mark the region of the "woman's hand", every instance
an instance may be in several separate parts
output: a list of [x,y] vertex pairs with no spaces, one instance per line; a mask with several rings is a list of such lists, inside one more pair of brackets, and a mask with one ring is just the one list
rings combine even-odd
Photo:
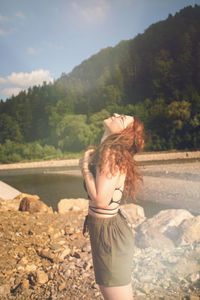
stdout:
[[91,149],[86,150],[84,154],[84,160],[88,162],[89,163],[91,159],[92,155],[95,151],[95,149],[93,148],[89,148]]
[[82,157],[79,161],[79,166],[83,174],[87,172],[89,172],[89,167],[88,167],[91,160],[92,154],[94,153],[95,149],[91,149],[93,148],[86,150],[84,154],[83,159]]

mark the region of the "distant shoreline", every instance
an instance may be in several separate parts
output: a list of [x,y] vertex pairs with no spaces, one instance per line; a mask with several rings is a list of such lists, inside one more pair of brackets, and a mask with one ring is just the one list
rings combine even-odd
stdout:
[[[135,156],[135,160],[140,163],[162,162],[168,161],[181,160],[187,160],[200,159],[200,151],[181,151],[173,152],[166,151],[162,152],[156,152],[142,153]],[[35,168],[44,168],[49,167],[47,168],[64,167],[78,167],[78,165],[79,159],[63,159],[58,160],[54,159],[54,160],[39,161],[29,162],[24,162],[5,164],[0,164],[0,171],[3,170],[11,170]]]

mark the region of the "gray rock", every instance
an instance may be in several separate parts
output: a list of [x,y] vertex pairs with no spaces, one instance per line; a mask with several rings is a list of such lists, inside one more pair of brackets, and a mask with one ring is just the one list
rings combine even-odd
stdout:
[[199,271],[199,266],[196,261],[191,260],[184,257],[181,257],[178,264],[177,264],[172,267],[171,265],[171,269],[172,273],[177,274],[175,275],[180,277],[178,278],[184,278],[190,275],[191,274],[195,273]]
[[63,214],[64,214],[70,211],[81,211],[85,210],[85,212],[88,208],[88,200],[80,198],[76,198],[78,199],[63,199],[59,201],[58,206],[58,213]]
[[177,227],[185,220],[190,219],[194,217],[189,211],[181,209],[166,209],[168,210],[163,210],[151,218],[144,222],[139,226],[140,231],[144,232],[144,233],[148,231],[150,227],[156,228],[159,232],[164,233],[171,227],[177,226],[175,227]]
[[120,206],[120,210],[126,215],[129,221],[133,225],[132,228],[134,228],[138,225],[142,223],[146,218],[145,216],[144,209],[140,206],[132,203],[130,204],[125,204]]
[[144,248],[151,247],[157,249],[170,249],[174,248],[174,245],[172,241],[166,237],[155,228],[149,228],[148,231],[144,232],[140,231],[137,232],[135,238],[135,242],[136,246],[140,248]]
[[200,216],[195,216],[197,217],[194,217],[184,221],[179,227],[179,237],[176,241],[176,245],[184,245],[191,244],[195,242],[200,242]]

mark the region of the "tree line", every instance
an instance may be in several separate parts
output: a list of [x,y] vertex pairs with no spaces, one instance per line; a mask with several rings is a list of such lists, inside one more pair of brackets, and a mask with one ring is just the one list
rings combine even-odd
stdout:
[[191,149],[199,149],[200,139],[200,6],[196,5],[184,8],[173,16],[169,15],[167,19],[151,25],[143,34],[139,34],[133,39],[126,41],[121,41],[117,46],[104,49],[79,65],[69,74],[63,73],[60,78],[53,83],[33,87],[21,92],[16,96],[0,102],[0,152],[4,148],[4,144],[10,142],[23,145],[37,142],[42,147],[49,146],[54,147],[55,155],[59,153],[82,151],[88,144],[98,144],[102,131],[102,120],[114,112],[137,115],[144,123],[146,130],[146,150]]

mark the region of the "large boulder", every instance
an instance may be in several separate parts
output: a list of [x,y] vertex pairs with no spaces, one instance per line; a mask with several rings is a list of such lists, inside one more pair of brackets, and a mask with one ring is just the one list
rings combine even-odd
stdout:
[[162,250],[169,249],[173,249],[174,247],[174,245],[172,241],[163,234],[157,229],[152,227],[150,227],[147,233],[140,232],[139,234],[137,233],[135,237],[135,245],[139,248],[146,248],[150,247],[156,249],[164,249]]
[[66,213],[70,211],[86,211],[88,208],[88,200],[80,198],[76,198],[78,199],[61,199],[58,204],[58,213],[62,214]]
[[[30,195],[26,194],[26,196],[21,198],[19,206],[19,211],[27,211],[31,213],[52,213],[53,211],[51,207],[49,207],[44,203],[43,203],[37,195]],[[19,198],[20,200],[20,197]]]
[[31,213],[41,212],[42,213],[51,213],[53,212],[52,208],[47,206],[46,204],[41,201],[38,195],[33,195],[25,193],[21,193],[18,195],[13,199],[8,200],[4,200],[0,199],[0,211],[27,211]]
[[125,204],[120,206],[120,210],[127,216],[128,220],[132,225],[132,228],[134,228],[140,224],[146,219],[145,215],[144,210],[141,206],[132,203],[130,204]]
[[177,246],[178,245],[184,245],[191,244],[195,242],[200,242],[200,215],[186,220],[181,223],[178,229],[179,229],[178,234],[179,235],[175,242]]
[[150,227],[151,227],[155,228],[159,230],[159,232],[164,233],[170,228],[176,226],[174,227],[178,227],[184,220],[187,220],[193,218],[193,216],[189,211],[182,209],[167,209],[161,211],[157,214],[147,220],[146,222],[142,223],[139,229],[140,231],[144,232],[144,233],[148,231]]
[[0,211],[18,211],[20,206],[21,200],[26,197],[27,197],[36,201],[36,200],[40,200],[40,199],[38,195],[33,195],[25,193],[19,193],[14,199],[12,198],[6,200],[4,199],[0,199]]
[[160,212],[151,218],[145,221],[136,228],[136,245],[141,248],[151,247],[156,248],[171,248],[173,244],[175,244],[180,232],[179,226],[183,221],[193,219],[194,216],[186,210],[180,209],[167,209],[169,210],[164,210]]
[[20,193],[19,195],[14,198],[14,199],[18,199],[20,202],[23,198],[28,197],[29,199],[36,200],[40,200],[40,197],[38,195],[34,195],[26,193]]

